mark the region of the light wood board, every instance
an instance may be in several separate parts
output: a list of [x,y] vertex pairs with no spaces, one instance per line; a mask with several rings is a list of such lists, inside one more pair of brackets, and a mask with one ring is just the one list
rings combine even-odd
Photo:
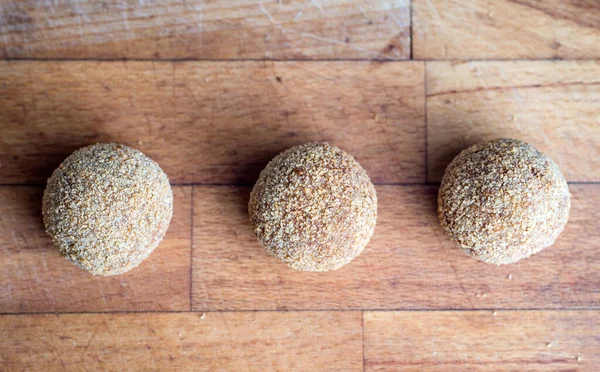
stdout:
[[235,187],[194,187],[194,226],[192,306],[195,310],[222,310],[351,309],[448,309],[579,308],[597,307],[600,302],[600,278],[597,274],[600,269],[600,215],[597,207],[600,203],[599,185],[572,185],[572,211],[569,223],[555,245],[536,256],[513,265],[495,266],[473,260],[454,247],[440,228],[436,213],[437,186],[378,186],[379,212],[375,234],[364,253],[348,265],[336,271],[325,273],[299,273],[282,264],[259,246],[248,222],[247,201],[250,189]]
[[0,8],[0,57],[6,58],[151,59],[361,59],[369,58],[388,59],[410,59],[410,0],[367,1],[361,0],[264,1],[260,0],[225,1],[159,0],[137,1],[133,0],[96,2],[92,0],[37,2],[23,2],[1,0]]
[[467,370],[490,371],[506,370],[525,371],[594,370],[600,364],[600,338],[597,331],[600,326],[600,313],[588,311],[475,311],[457,312],[416,313],[398,312],[366,312],[364,316],[365,342],[365,371],[420,371],[424,370],[447,371],[463,371]]
[[0,313],[121,311],[149,311],[190,310],[190,275],[191,206],[192,186],[174,187],[174,212],[170,227],[161,244],[139,268],[122,275],[109,277],[96,277],[88,274],[66,261],[52,245],[50,238],[45,234],[41,213],[43,187],[0,187],[0,308]]
[[377,183],[425,182],[424,67],[423,62],[384,63],[364,61],[357,62],[0,62],[0,109],[3,113],[3,140],[0,144],[0,183],[44,183],[61,161],[77,148],[91,143],[116,141],[139,149],[158,162],[173,183],[251,184],[272,157],[289,147],[309,141],[329,141],[354,155]]
[[513,137],[526,141],[551,156],[560,167],[569,182],[600,182],[600,61],[547,61],[487,62],[471,61],[466,63],[436,62],[427,63],[427,115],[428,181],[439,181],[445,168],[456,154],[470,145],[500,137]]
[[310,366],[316,370],[362,371],[362,314],[358,312],[306,312],[260,313],[178,313],[82,314],[15,316],[0,317],[0,329],[11,337],[0,337],[0,365],[9,370],[32,370],[44,365],[44,370],[91,370],[114,371],[156,370],[201,371],[229,370],[260,371],[270,370],[301,371]]
[[600,2],[593,0],[542,0],[412,0],[413,25],[412,30],[413,57],[420,59],[578,59],[600,58]]

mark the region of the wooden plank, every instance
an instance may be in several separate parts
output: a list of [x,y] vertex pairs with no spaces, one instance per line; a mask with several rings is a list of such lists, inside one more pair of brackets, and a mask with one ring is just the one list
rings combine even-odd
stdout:
[[61,312],[133,310],[189,310],[190,291],[189,272],[190,268],[191,206],[191,187],[174,187],[174,213],[170,227],[162,242],[146,261],[128,273],[111,277],[95,277],[76,267],[62,257],[52,245],[50,238],[45,234],[41,216],[42,187],[0,187],[0,274],[0,312],[7,313],[40,312]]
[[376,182],[423,182],[425,178],[424,67],[422,62],[381,63],[376,62],[40,62],[0,62],[0,103],[2,134],[0,145],[0,183],[44,183],[55,167],[76,148],[95,142],[112,141],[127,144],[139,149],[158,162],[174,183],[253,183],[270,158],[289,147],[309,141],[329,141],[354,155]]
[[49,2],[31,2],[21,3],[9,0],[1,0],[0,8],[0,58],[154,59],[234,59],[245,58],[308,59],[367,58],[408,59],[410,55],[410,21],[409,0],[389,0],[376,2],[364,0],[265,1],[253,0],[205,1],[177,0],[140,2],[133,0],[111,1],[100,4],[92,0]]
[[433,62],[427,63],[427,101],[428,181],[439,181],[447,165],[460,151],[477,142],[500,137],[513,137],[529,142],[556,161],[569,181],[600,181],[600,63],[596,61],[521,61],[517,62],[467,62],[463,63]]
[[600,5],[599,1],[563,0],[497,0],[493,1],[481,0],[412,0],[413,57],[419,59],[579,59],[600,58]]
[[83,314],[43,315],[7,315],[0,317],[0,328],[8,337],[0,337],[0,363],[8,370],[102,370],[106,371],[143,370],[213,371],[217,370],[246,371],[262,371],[269,370],[292,371],[324,370],[331,371],[362,371],[362,312],[342,312],[254,313],[209,313],[204,315],[195,313]]
[[595,371],[600,365],[600,311],[498,311],[495,316],[492,311],[468,311],[464,312],[364,312],[365,371],[466,371],[496,371],[500,370],[521,371],[555,371],[562,370]]
[[436,213],[437,188],[433,186],[377,186],[379,205],[377,226],[373,238],[361,256],[340,270],[324,273],[297,272],[281,263],[258,244],[248,221],[247,202],[250,189],[239,187],[194,187],[193,287],[192,308],[198,310],[224,310],[345,309],[429,309],[600,308],[600,278],[597,274],[600,268],[600,185],[571,185],[572,207],[569,223],[554,246],[533,257],[512,265],[496,266],[483,263],[470,258],[453,246],[440,227]]

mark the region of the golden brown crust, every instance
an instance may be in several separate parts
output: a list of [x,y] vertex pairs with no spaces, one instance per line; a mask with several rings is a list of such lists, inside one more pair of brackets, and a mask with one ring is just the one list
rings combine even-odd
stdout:
[[79,267],[97,275],[109,276],[126,272],[140,264],[161,241],[169,225],[173,208],[173,195],[167,176],[156,163],[137,150],[119,144],[97,144],[77,150],[62,162],[50,177],[43,199],[42,211],[47,232],[63,256]]
[[293,268],[302,271],[325,271],[338,269],[348,263],[361,253],[373,234],[377,213],[377,199],[375,189],[365,171],[353,157],[341,150],[328,144],[309,143],[291,148],[274,158],[261,173],[259,178],[251,193],[249,205],[249,216],[260,243],[270,252]]
[[470,147],[459,154],[447,168],[442,180],[438,196],[438,215],[442,226],[456,244],[467,254],[482,261],[499,265],[513,263],[536,253],[553,244],[567,222],[570,206],[570,195],[567,183],[558,166],[549,158],[525,142],[511,139],[498,139]]

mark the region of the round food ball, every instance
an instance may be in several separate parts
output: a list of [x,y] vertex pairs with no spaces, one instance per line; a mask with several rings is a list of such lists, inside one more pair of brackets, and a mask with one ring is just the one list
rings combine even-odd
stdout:
[[156,163],[139,151],[119,144],[95,144],[76,151],[62,162],[49,179],[43,198],[42,212],[46,230],[62,255],[79,267],[96,275],[108,276],[123,273],[132,269],[146,259],[163,238],[171,220],[173,208],[173,195],[167,176]]
[[274,158],[261,173],[250,195],[249,216],[259,241],[268,251],[296,270],[320,272],[337,269],[347,264],[361,253],[373,234],[377,215],[377,198],[375,189],[366,172],[353,157],[338,148],[325,143],[308,143],[287,150]]
[[498,139],[473,146],[461,152],[445,170],[438,196],[438,215],[442,226],[452,239],[466,254],[482,261],[498,265],[513,263],[536,253],[553,244],[567,222],[570,206],[570,195],[567,183],[558,166],[549,158],[527,143],[512,139]]

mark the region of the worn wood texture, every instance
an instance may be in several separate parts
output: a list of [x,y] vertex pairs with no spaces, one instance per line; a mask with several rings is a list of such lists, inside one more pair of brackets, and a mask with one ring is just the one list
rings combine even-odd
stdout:
[[317,370],[340,371],[362,371],[362,347],[361,312],[289,312],[285,313],[202,313],[80,314],[9,316],[0,317],[0,328],[7,337],[0,337],[0,365],[9,370],[34,370],[43,365],[45,371],[86,370],[119,371],[159,370],[196,371],[300,371]]
[[291,146],[309,141],[329,141],[354,155],[376,183],[423,182],[425,178],[424,68],[423,62],[380,63],[376,62],[64,62],[2,62],[0,66],[0,104],[2,135],[0,143],[0,183],[44,183],[56,166],[76,148],[96,142],[111,141],[130,145],[144,152],[159,163],[174,183],[253,183],[268,161],[276,154]]
[[600,3],[596,0],[452,0],[412,0],[412,30],[413,58],[423,59],[579,59],[600,58]]
[[50,2],[2,0],[0,4],[0,58],[155,59],[238,59],[242,58],[265,59],[273,58],[282,59],[408,59],[410,55],[410,21],[409,0],[396,0],[374,1],[361,0],[225,1],[159,0],[139,1],[133,0],[96,2],[91,0]]
[[[44,61],[0,61],[0,335],[0,370],[338,370],[539,371],[600,370],[600,79],[600,35],[600,4],[593,0],[413,0],[157,1],[0,1],[0,59],[40,59]],[[109,278],[92,277],[60,257],[43,230],[40,211],[43,186],[55,167],[75,149],[92,143],[112,141],[131,145],[158,161],[175,186],[175,215],[164,241],[146,261],[129,273]],[[436,215],[437,183],[452,157],[472,143],[497,137],[517,137],[532,143],[556,160],[569,180],[573,198],[570,220],[554,247],[516,264],[498,267],[473,260],[455,248],[441,230]],[[374,237],[362,255],[341,270],[327,273],[299,273],[285,266],[260,247],[250,227],[246,210],[250,186],[270,159],[285,148],[309,141],[329,141],[354,155],[378,185],[379,217]],[[468,61],[486,59],[577,59],[581,61]],[[403,60],[412,57],[423,60],[450,59],[455,61],[365,61],[375,59]]]
[[600,268],[600,185],[571,185],[572,209],[569,223],[555,245],[537,255],[513,265],[495,266],[476,261],[455,248],[440,228],[436,213],[437,188],[433,186],[377,186],[379,203],[378,220],[374,236],[362,255],[340,270],[324,273],[302,273],[289,268],[270,255],[258,243],[248,222],[247,200],[250,189],[237,187],[194,187],[193,289],[192,308],[198,310],[257,310],[322,309],[426,309],[545,308],[600,308],[600,277],[596,274]]
[[600,334],[600,312],[594,311],[496,311],[468,311],[464,312],[364,312],[365,371],[501,371],[597,371],[600,364]]
[[458,63],[448,62],[427,62],[427,117],[428,181],[439,181],[445,168],[456,154],[474,143],[499,137],[510,137],[525,140],[547,154],[560,166],[568,181],[600,182],[600,61],[534,61],[479,62],[471,61]]
[[49,237],[45,234],[41,215],[42,187],[0,187],[0,278],[0,313],[105,311],[126,310],[144,311],[159,310],[190,310],[190,283],[191,187],[174,187],[174,214],[168,231],[164,239],[148,259],[128,273],[111,277],[95,277],[76,267],[61,256],[53,246]]

